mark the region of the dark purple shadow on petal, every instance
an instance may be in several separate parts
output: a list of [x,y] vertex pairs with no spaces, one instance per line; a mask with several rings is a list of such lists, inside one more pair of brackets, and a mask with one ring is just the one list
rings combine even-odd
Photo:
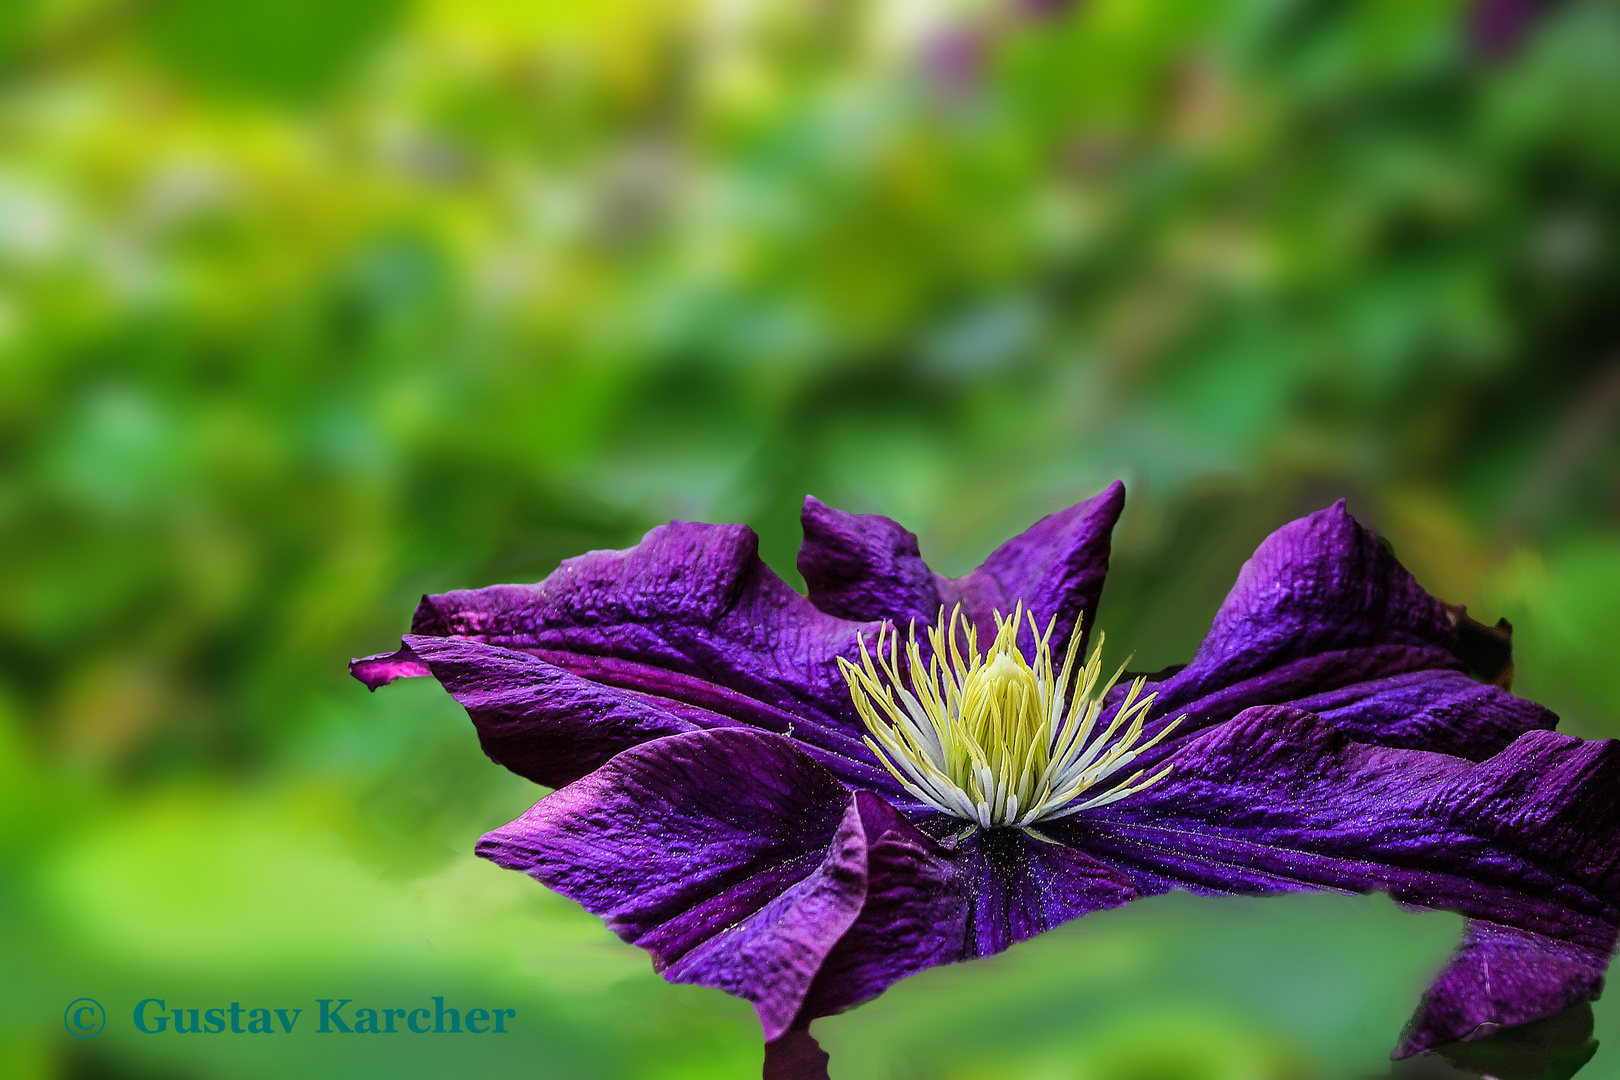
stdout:
[[485,836],[477,850],[502,866],[523,871],[602,917],[619,936],[648,950],[667,979],[722,989],[754,1003],[768,1041],[812,1020],[869,1000],[897,980],[931,966],[989,954],[1083,914],[1123,903],[1136,894],[1125,875],[1081,853],[1010,830],[981,831],[957,844],[932,838],[874,792],[849,790],[790,739],[735,727],[666,737],[627,749],[590,774],[543,799],[521,818]]
[[1494,625],[1487,625],[1471,617],[1464,605],[1445,604],[1445,608],[1458,634],[1457,656],[1471,676],[1482,682],[1489,683],[1505,690],[1511,690],[1513,677],[1512,640],[1513,627],[1506,618],[1499,618]]
[[1597,1053],[1600,1044],[1593,1036],[1595,1021],[1592,1004],[1583,1002],[1553,1016],[1521,1025],[1496,1029],[1476,1040],[1446,1043],[1435,1047],[1432,1053],[1472,1075],[1495,1077],[1499,1080],[1571,1080]]
[[978,830],[958,841],[935,842],[875,794],[857,791],[856,797],[868,838],[868,899],[862,913],[827,957],[799,1015],[802,1021],[839,1012],[872,998],[900,979],[932,966],[991,955],[1083,915],[1123,904],[1138,895],[1126,874],[1081,852],[1043,841],[1015,829]]
[[829,1056],[810,1033],[807,1026],[794,1026],[774,1040],[766,1043],[762,1074],[763,1080],[828,1080]]
[[[1356,744],[1326,721],[1295,708],[1269,707],[1252,709],[1180,747],[1169,760],[1174,771],[1156,786],[1049,832],[1061,840],[1127,868],[1144,893],[1180,886],[1202,891],[1258,894],[1319,889],[1386,892],[1402,903],[1455,911],[1548,942],[1547,955],[1608,955],[1620,920],[1620,743],[1583,741],[1535,730],[1486,762],[1476,764],[1442,754]],[[1470,993],[1474,968],[1464,963],[1451,983],[1438,983],[1425,1010],[1424,1046],[1465,1037],[1479,1022],[1515,1023],[1556,1012],[1591,989],[1581,982],[1551,991],[1527,976],[1483,1006],[1491,1015],[1475,1016],[1447,996]]]
[[1527,731],[1553,728],[1558,718],[1545,708],[1456,671],[1426,670],[1359,682],[1327,692],[1297,699],[1290,703],[1324,717],[1354,740],[1389,746],[1435,751],[1480,761],[1506,747]]
[[633,692],[666,712],[690,721],[696,728],[744,726],[793,737],[849,785],[875,789],[909,809],[923,805],[905,793],[889,772],[878,765],[860,737],[845,727],[816,723],[696,676],[686,675],[634,661],[536,649],[526,651],[537,658],[595,682]]
[[[772,1042],[790,1028],[826,956],[859,915],[866,899],[867,838],[855,808],[851,806],[822,859],[805,875],[748,916],[690,948],[663,971],[667,980],[717,988],[752,1001],[760,1018],[766,1040]],[[644,941],[662,936],[652,933]]]
[[1400,646],[1430,661],[1428,667],[1461,668],[1455,657],[1456,634],[1441,602],[1426,593],[1376,537],[1350,517],[1343,500],[1287,525],[1270,535],[1245,564],[1189,666],[1176,677],[1176,697],[1191,697],[1272,670],[1289,662],[1371,646]]
[[842,1011],[871,999],[898,980],[926,968],[966,958],[970,898],[963,885],[956,852],[920,831],[891,805],[871,792],[855,792],[855,806],[867,839],[867,892],[861,913],[824,960],[800,1011],[800,1022]]
[[986,957],[1088,913],[1122,905],[1141,894],[1127,873],[1075,848],[1040,840],[1021,830],[1004,828],[978,831],[962,842],[963,870],[971,883],[968,893],[972,900],[971,922],[973,956]]

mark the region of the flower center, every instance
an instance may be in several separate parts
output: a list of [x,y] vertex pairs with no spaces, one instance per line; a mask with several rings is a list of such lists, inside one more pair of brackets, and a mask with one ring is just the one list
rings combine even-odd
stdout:
[[[1101,639],[1084,664],[1076,668],[1081,628],[1077,619],[1061,669],[1055,670],[1050,644],[1056,618],[1042,632],[1020,603],[1009,617],[996,612],[997,635],[985,654],[979,652],[976,629],[956,606],[945,626],[928,629],[931,653],[925,665],[914,623],[904,649],[908,678],[901,682],[899,633],[881,626],[874,656],[861,638],[862,665],[838,659],[854,703],[868,730],[867,745],[908,792],[937,809],[985,827],[1026,827],[1118,801],[1164,778],[1170,766],[1143,780],[1144,769],[1103,791],[1084,797],[1171,733],[1183,716],[1143,743],[1141,730],[1156,694],[1140,695],[1146,679],[1135,679],[1105,730],[1097,731],[1105,697],[1123,672],[1123,666],[1100,686]],[[1016,640],[1026,618],[1036,646],[1033,663],[1025,657]]]

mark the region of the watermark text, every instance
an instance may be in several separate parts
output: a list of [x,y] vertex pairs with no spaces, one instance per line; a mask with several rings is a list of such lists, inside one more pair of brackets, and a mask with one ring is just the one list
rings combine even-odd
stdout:
[[291,1035],[297,1033],[361,1035],[413,1034],[496,1035],[509,1033],[518,1012],[512,1008],[447,1006],[443,996],[429,998],[431,1005],[411,1008],[358,1005],[350,998],[315,998],[312,1007],[251,1007],[235,1001],[225,1005],[191,1007],[188,1003],[172,1003],[166,998],[145,998],[134,1007],[132,1019],[135,1030],[146,1035]]

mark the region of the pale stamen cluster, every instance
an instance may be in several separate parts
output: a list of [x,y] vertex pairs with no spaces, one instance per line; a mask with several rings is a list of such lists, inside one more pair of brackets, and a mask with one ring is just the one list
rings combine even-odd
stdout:
[[[910,794],[937,809],[985,827],[1010,826],[1025,828],[1124,799],[1165,777],[1169,766],[1143,781],[1143,769],[1097,796],[1081,798],[1170,734],[1184,716],[1142,743],[1143,724],[1157,694],[1141,694],[1146,679],[1134,679],[1107,728],[1097,731],[1105,697],[1123,673],[1124,665],[1100,686],[1101,639],[1084,664],[1076,669],[1082,627],[1076,622],[1061,669],[1055,671],[1050,642],[1057,617],[1042,632],[1020,603],[1010,617],[996,613],[997,633],[986,654],[979,653],[976,629],[957,607],[927,633],[932,652],[925,664],[913,623],[904,652],[909,679],[901,680],[899,634],[886,623],[880,628],[875,659],[861,638],[862,665],[838,659],[855,705],[870,734],[865,743]],[[1036,645],[1033,665],[1026,660],[1016,640],[1026,617]]]

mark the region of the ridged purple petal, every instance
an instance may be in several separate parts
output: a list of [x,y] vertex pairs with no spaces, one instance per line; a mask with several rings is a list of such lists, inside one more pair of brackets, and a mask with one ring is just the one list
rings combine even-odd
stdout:
[[869,836],[876,837],[869,849],[870,881],[866,908],[826,960],[804,1006],[803,1018],[832,1014],[869,999],[904,976],[940,964],[992,955],[1088,913],[1124,904],[1139,895],[1127,874],[1078,850],[1038,840],[1016,829],[978,830],[950,847],[940,847],[876,795],[860,791],[856,795]]
[[1552,729],[1557,719],[1548,709],[1458,671],[1430,669],[1364,681],[1290,702],[1325,718],[1355,740],[1388,746],[1436,751],[1471,760],[1483,760],[1507,746],[1527,731]]
[[[495,586],[424,597],[413,618],[412,634],[398,653],[353,662],[354,674],[373,687],[404,675],[439,674],[454,695],[499,696],[501,715],[510,721],[526,689],[534,692],[543,723],[549,745],[530,752],[520,745],[518,729],[488,749],[497,761],[533,776],[541,758],[557,761],[555,777],[573,779],[576,764],[554,759],[570,729],[587,744],[573,757],[582,764],[609,747],[625,748],[641,737],[738,724],[788,734],[812,746],[847,781],[910,801],[869,753],[835,657],[856,655],[859,625],[820,611],[775,576],[758,557],[756,536],[746,527],[673,522],[650,531],[638,546],[622,551],[597,551],[568,560],[540,584]],[[616,697],[587,694],[572,682],[573,719],[552,668],[631,693],[674,719],[626,721]],[[483,649],[435,649],[433,639],[487,646]],[[523,666],[512,655],[522,653],[543,663]]]
[[836,664],[879,619],[927,624],[959,601],[982,635],[1020,600],[1042,621],[1094,614],[1124,493],[1117,483],[1097,498],[1039,522],[959,580],[935,575],[921,560],[914,536],[887,518],[843,513],[807,499],[801,564],[811,595],[801,599],[762,564],[748,528],[671,522],[625,552],[593,552],[567,562],[543,582],[424,597],[401,651],[353,662],[355,675],[373,687],[402,676],[433,673],[468,710],[490,757],[559,791],[480,843],[480,853],[573,897],[650,953],[669,979],[721,988],[752,1001],[782,1063],[809,1019],[848,1008],[926,966],[993,953],[1083,914],[1171,887],[1255,894],[1314,889],[1385,890],[1404,902],[1469,914],[1471,934],[1427,998],[1400,1048],[1406,1054],[1496,1024],[1524,1023],[1595,995],[1620,923],[1620,819],[1616,746],[1552,735],[1552,713],[1466,675],[1452,618],[1339,503],[1276,531],[1249,560],[1190,665],[1159,684],[1150,732],[1185,711],[1187,724],[1137,765],[1173,762],[1171,777],[1123,802],[1043,828],[1058,844],[1003,828],[942,840],[953,824],[908,799],[871,758]]
[[862,622],[890,619],[903,628],[912,619],[931,625],[941,603],[934,574],[921,558],[916,535],[883,515],[853,513],[830,507],[807,495],[801,514],[803,537],[796,564],[806,583],[808,598],[818,609],[841,618]]
[[785,738],[733,729],[669,737],[628,749],[591,774],[543,799],[522,817],[484,836],[477,852],[507,868],[521,870],[601,916],[619,936],[648,950],[667,979],[717,987],[753,1002],[770,1039],[787,1030],[824,957],[860,913],[866,890],[866,841],[848,789]]

